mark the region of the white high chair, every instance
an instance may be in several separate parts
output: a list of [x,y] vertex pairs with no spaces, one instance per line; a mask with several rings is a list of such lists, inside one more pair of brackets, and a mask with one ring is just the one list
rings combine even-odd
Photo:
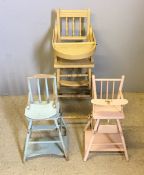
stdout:
[[[28,103],[26,108],[25,109],[25,115],[29,123],[28,125],[28,129],[26,139],[24,151],[24,155],[23,159],[24,161],[32,157],[42,155],[53,154],[60,155],[64,155],[66,159],[68,159],[68,155],[66,146],[67,135],[67,131],[65,123],[61,115],[60,110],[59,102],[57,96],[57,92],[56,77],[53,75],[41,74],[37,74],[31,77],[28,77],[28,88],[29,92],[28,97]],[[39,133],[39,137],[34,136]],[[43,124],[39,124],[42,120]],[[46,124],[44,124],[44,122],[45,120]]]

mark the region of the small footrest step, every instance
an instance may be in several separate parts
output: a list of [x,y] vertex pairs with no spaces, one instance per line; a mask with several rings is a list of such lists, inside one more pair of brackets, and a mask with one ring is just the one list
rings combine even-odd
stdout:
[[[46,144],[46,142],[47,138],[42,138],[44,139],[37,140],[39,141],[34,143],[36,144],[34,144],[30,141],[28,145],[27,153],[26,158],[27,159],[31,157],[33,157],[41,155],[55,155],[64,156],[64,152],[62,146],[61,141],[57,140],[52,141]],[[66,148],[67,151],[68,145],[67,140],[67,136],[64,136],[63,138],[64,144]],[[56,138],[54,139],[58,139],[60,138]]]
[[56,125],[33,125],[32,127],[32,131],[51,131],[56,129]]
[[86,80],[78,81],[71,81],[65,80],[61,80],[60,83],[60,85],[64,86],[77,87],[84,86],[88,86],[89,84],[90,83]]

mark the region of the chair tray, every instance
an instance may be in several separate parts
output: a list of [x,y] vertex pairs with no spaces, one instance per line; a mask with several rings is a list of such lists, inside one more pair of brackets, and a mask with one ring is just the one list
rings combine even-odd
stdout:
[[57,56],[64,59],[73,60],[82,59],[90,57],[93,55],[96,47],[96,44],[93,42],[87,42],[89,43],[85,42],[86,43],[82,42],[76,43],[78,42],[74,43],[57,43],[53,45],[56,56]]

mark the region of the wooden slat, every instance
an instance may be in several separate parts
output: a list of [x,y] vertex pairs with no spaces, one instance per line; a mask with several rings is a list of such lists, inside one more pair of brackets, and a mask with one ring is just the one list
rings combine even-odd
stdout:
[[60,94],[62,95],[58,95],[58,97],[65,98],[76,98],[74,97],[79,98],[89,98],[90,96],[91,95],[81,94]]
[[41,102],[41,98],[40,85],[39,79],[37,79],[37,86],[38,94],[39,102]]
[[54,90],[53,88],[54,94],[56,97],[57,95],[57,87],[56,78],[54,78],[53,81],[53,86]]
[[59,68],[55,71],[57,71],[57,80],[58,90],[60,87],[60,69]]
[[90,27],[90,9],[88,9],[88,15],[86,19],[87,21],[87,35],[89,33]]
[[40,79],[47,78],[54,78],[55,76],[56,75],[46,74],[36,74],[30,77],[28,77],[28,79],[32,79],[36,78]]
[[68,36],[68,18],[66,16],[66,22],[65,20],[66,24],[65,23],[66,26],[66,36]]
[[106,99],[108,99],[109,87],[109,81],[106,81]]
[[[53,47],[54,45],[54,49],[57,47],[64,46],[64,48],[67,44],[67,46],[71,45],[74,46],[72,45],[76,46],[80,46],[83,45],[87,46],[88,45],[95,48],[96,44],[95,42],[91,42],[87,41],[89,42],[84,41],[82,42],[73,42],[69,43],[65,42],[66,43],[63,42],[59,43],[61,42],[55,43],[54,43]],[[59,38],[62,40],[82,40],[86,38],[87,37],[81,36],[69,36],[65,37],[67,36],[63,36]]]
[[60,75],[60,77],[87,77],[89,75],[87,74],[62,74],[64,75]]
[[92,75],[91,68],[89,68],[88,71],[88,75],[89,85],[89,89],[91,89],[91,81]]
[[103,81],[100,81],[100,99],[102,99],[102,95],[103,87]]
[[75,33],[75,18],[73,16],[72,21],[72,34],[74,37]]
[[115,88],[115,82],[113,80],[112,87],[112,100],[114,98]]
[[58,32],[57,30],[58,34],[58,39],[60,36],[60,10],[57,10],[57,20]]
[[119,91],[122,91],[123,84],[125,76],[123,75],[121,78],[119,89]]
[[99,78],[95,80],[98,81],[121,81],[121,79],[112,79],[100,78],[102,79]]
[[61,10],[59,11],[60,13],[60,17],[88,17],[89,13],[88,11],[90,10]]
[[79,35],[81,36],[82,29],[82,25],[81,16],[79,19]]
[[[64,119],[88,119],[88,117],[86,116],[63,116]],[[83,124],[83,122],[79,123],[82,124]],[[70,123],[71,123],[71,122],[70,121]]]
[[94,98],[97,98],[96,86],[95,75],[92,75],[92,89],[93,87],[92,91]]
[[87,80],[77,81],[70,81],[64,80],[60,80],[60,84],[63,86],[75,87],[88,86],[88,81]]
[[31,81],[32,80],[28,79],[28,86],[29,92],[30,102],[33,102],[33,98],[31,86]]
[[54,64],[54,68],[58,68],[56,69],[63,68],[93,68],[94,66],[94,64],[93,63],[89,64],[76,64],[78,65],[74,64],[70,64],[56,63],[58,64]]
[[117,98],[120,98],[121,94],[123,97],[122,93],[123,83],[125,78],[124,74],[121,78],[120,85],[119,86]]
[[45,83],[46,95],[46,99],[48,103],[49,101],[49,94],[48,81],[46,77],[45,79]]

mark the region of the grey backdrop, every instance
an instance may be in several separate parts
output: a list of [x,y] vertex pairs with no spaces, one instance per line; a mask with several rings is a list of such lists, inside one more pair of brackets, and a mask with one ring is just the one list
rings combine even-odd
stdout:
[[82,9],[91,8],[91,20],[98,43],[96,53],[94,57],[95,61],[95,67],[94,72],[97,77],[120,77],[123,73],[126,77],[125,86],[125,91],[144,92],[144,16],[144,0],[66,0],[0,0],[0,76],[0,95],[18,95],[26,93],[26,77],[35,73],[46,73],[53,72],[53,60],[51,43],[52,31],[54,24],[55,15],[54,10],[58,8],[69,9]]

